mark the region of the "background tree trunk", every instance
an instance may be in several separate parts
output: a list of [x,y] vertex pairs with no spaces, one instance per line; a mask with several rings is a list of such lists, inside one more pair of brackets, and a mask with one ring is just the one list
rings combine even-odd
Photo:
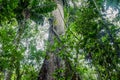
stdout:
[[[54,76],[53,75],[55,71],[61,68],[63,68],[63,61],[57,56],[55,52],[50,50],[50,49],[53,44],[54,46],[54,40],[55,34],[53,30],[53,29],[58,33],[56,34],[60,35],[65,33],[64,26],[64,20],[63,22],[64,17],[63,8],[63,4],[62,0],[53,0],[55,1],[57,5],[57,9],[52,12],[53,18],[54,16],[53,21],[51,18],[50,25],[51,25],[49,29],[49,38],[48,40],[50,44],[48,47],[49,49],[47,50],[49,50],[46,54],[46,57],[44,61],[43,65],[39,74],[38,80],[55,80]],[[61,75],[60,73],[59,76]]]
[[6,76],[5,74],[5,79],[3,80],[11,80],[12,73],[11,69],[10,71],[8,70],[5,72]]

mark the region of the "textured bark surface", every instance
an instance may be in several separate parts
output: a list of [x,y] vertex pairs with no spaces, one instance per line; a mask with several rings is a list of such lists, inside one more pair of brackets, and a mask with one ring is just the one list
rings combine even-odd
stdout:
[[[48,51],[49,50],[46,54],[46,57],[42,66],[41,70],[39,74],[38,80],[55,80],[54,76],[53,75],[56,70],[61,68],[62,66],[62,60],[57,56],[55,52],[50,50],[51,46],[54,45],[54,41],[55,33],[53,31],[53,27],[56,31],[58,35],[59,34],[60,36],[60,34],[64,34],[65,30],[64,29],[64,24],[63,17],[64,19],[63,9],[63,5],[62,0],[54,0],[57,4],[57,9],[52,12],[54,19],[54,21],[53,20],[51,24],[50,22],[51,25],[49,29],[49,36],[48,40],[50,45],[49,45],[48,49],[49,47]],[[54,22],[55,20],[56,24],[54,24]],[[61,75],[61,74],[62,73],[58,74]]]
[[8,71],[10,70],[6,71],[5,80],[11,80],[12,75],[12,71]]
[[54,0],[57,4],[57,9],[52,12],[54,19],[54,27],[57,33],[60,34],[64,34],[65,33],[64,24],[64,15],[63,6],[63,2],[62,1],[64,0]]

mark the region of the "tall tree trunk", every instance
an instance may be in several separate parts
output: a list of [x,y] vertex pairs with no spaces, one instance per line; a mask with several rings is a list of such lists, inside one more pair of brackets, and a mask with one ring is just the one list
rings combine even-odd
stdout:
[[[62,68],[62,65],[63,61],[58,57],[54,51],[49,50],[46,54],[46,57],[44,61],[43,65],[39,74],[38,80],[55,80],[55,78],[53,76],[54,72],[58,69]],[[53,18],[54,16],[54,21],[51,21],[50,23],[51,25],[49,29],[49,39],[48,40],[50,44],[48,48],[50,49],[51,46],[54,45],[54,41],[55,33],[56,32],[58,35],[58,36],[62,34],[64,34],[65,30],[64,29],[64,20],[63,22],[64,17],[63,8],[63,4],[62,0],[53,0],[55,1],[57,5],[57,9],[52,12]],[[55,24],[52,23],[56,22],[55,23]],[[54,29],[55,31],[54,33]]]
[[11,80],[12,73],[13,72],[8,70],[5,72],[6,76],[5,74],[5,79],[3,80]]

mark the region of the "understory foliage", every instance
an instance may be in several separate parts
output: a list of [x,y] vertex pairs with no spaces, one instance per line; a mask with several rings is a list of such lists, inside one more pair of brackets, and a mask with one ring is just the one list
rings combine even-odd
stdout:
[[36,46],[37,45],[36,38],[39,33],[37,32],[41,30],[38,30],[39,26],[37,25],[41,25],[44,21],[44,16],[49,12],[50,12],[56,8],[56,5],[53,1],[47,0],[9,0],[0,0],[0,80],[4,80],[2,79],[9,80],[31,80],[29,79],[33,80],[37,79],[39,70],[40,67],[42,62],[41,62],[45,55],[43,50],[38,50]]
[[[44,36],[38,33],[43,30],[39,30],[40,25],[43,26],[45,16],[49,18],[50,17],[51,17],[50,11],[51,12],[56,8],[56,4],[51,0],[0,0],[0,80],[37,80],[39,71],[41,67],[43,60],[45,57],[46,50],[51,49],[49,50],[55,52],[55,54],[62,58],[65,62],[65,69],[60,69],[55,72],[54,72],[53,76],[57,80],[119,80],[120,78],[120,41],[119,32],[120,26],[116,25],[119,15],[116,17],[114,22],[110,22],[109,18],[105,18],[105,14],[104,16],[103,13],[102,9],[104,9],[103,5],[104,1],[105,0],[70,0],[70,2],[67,0],[63,0],[64,2],[64,15],[65,19],[64,20],[66,31],[64,36],[56,36],[54,44],[50,49],[49,47],[49,42],[45,41],[45,43],[48,49],[45,48],[44,50],[37,49],[38,42],[36,38],[38,36],[36,35]],[[58,74],[62,72],[65,72],[64,77],[62,77]],[[113,3],[115,4],[111,6],[119,6],[119,4]],[[110,1],[106,0],[105,1],[109,3],[109,2]],[[81,3],[81,5],[80,5],[76,3]],[[9,79],[6,78],[9,77]]]
[[[71,8],[67,6],[67,9],[65,9],[66,13],[65,12],[66,21],[66,25],[65,23],[67,30],[65,36],[61,37],[61,43],[58,42],[53,48],[55,48],[55,46],[61,46],[60,49],[61,50],[58,55],[62,56],[65,60],[67,65],[72,65],[66,67],[70,69],[66,69],[67,73],[67,80],[71,80],[75,73],[77,75],[82,79],[85,80],[92,80],[96,79],[105,80],[111,79],[112,80],[119,80],[120,70],[120,65],[119,67],[120,62],[119,55],[119,41],[120,39],[118,35],[119,26],[118,26],[111,22],[107,19],[102,16],[102,13],[99,8],[102,8],[103,4],[102,6],[103,2],[101,1],[95,1],[93,0],[89,1],[83,2],[83,6],[82,4],[81,7],[75,7],[77,6],[71,7]],[[89,63],[86,65],[85,67],[85,63]],[[81,61],[84,60],[85,58],[85,61]],[[75,79],[76,78],[72,79],[75,80]]]

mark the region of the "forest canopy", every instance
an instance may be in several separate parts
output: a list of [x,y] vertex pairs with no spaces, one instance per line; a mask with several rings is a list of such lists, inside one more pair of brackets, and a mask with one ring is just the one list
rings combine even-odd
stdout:
[[120,31],[120,0],[0,0],[0,80],[120,80],[120,35],[119,37]]

